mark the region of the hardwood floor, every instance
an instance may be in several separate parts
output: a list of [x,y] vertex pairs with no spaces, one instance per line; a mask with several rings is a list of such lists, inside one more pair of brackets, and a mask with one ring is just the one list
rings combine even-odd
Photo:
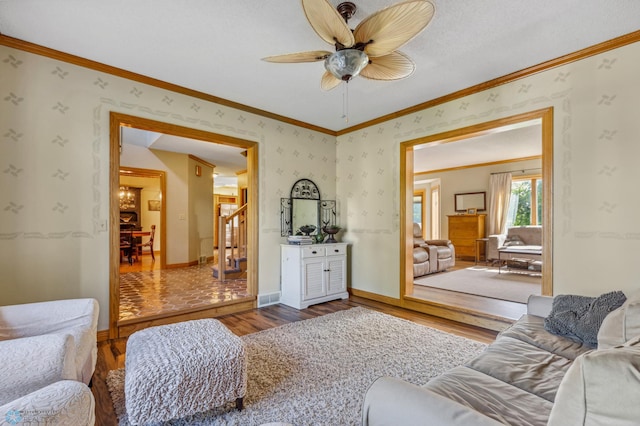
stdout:
[[[222,316],[217,318],[237,335],[244,335],[275,327],[289,323],[308,319],[359,306],[382,312],[420,324],[485,343],[491,343],[495,338],[496,332],[436,317],[353,296],[349,299],[334,301],[312,306],[303,310],[298,310],[281,304],[269,306],[240,313]],[[98,342],[98,355],[96,369],[92,382],[92,391],[96,400],[96,425],[117,425],[117,420],[106,383],[106,376],[109,371],[124,367],[126,347],[126,339]]]

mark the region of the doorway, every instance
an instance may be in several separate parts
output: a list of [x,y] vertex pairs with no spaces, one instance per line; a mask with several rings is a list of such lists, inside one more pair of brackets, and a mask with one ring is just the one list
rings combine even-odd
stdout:
[[[249,309],[255,307],[258,284],[257,269],[257,247],[258,225],[257,202],[258,147],[256,142],[246,140],[118,113],[112,112],[110,116],[110,191],[111,195],[110,212],[110,282],[109,329],[110,338],[124,337],[139,329],[151,325],[156,325],[184,320],[211,317],[226,313]],[[214,304],[188,313],[177,312],[154,317],[145,323],[127,326],[117,324],[120,317],[120,276],[119,272],[120,256],[119,244],[120,216],[119,202],[120,174],[120,155],[123,145],[121,127],[126,127],[196,140],[201,142],[241,148],[246,158],[246,220],[247,224],[246,239],[247,252],[246,297],[242,297],[222,307]],[[160,262],[164,267],[167,262],[167,221],[166,198],[167,194],[166,181],[161,193],[166,202],[161,202],[162,215],[160,238],[162,242]],[[177,213],[178,220],[183,220],[182,216],[189,216],[188,210],[185,214]],[[208,204],[211,204],[211,194],[208,195]],[[198,176],[198,167],[196,166],[194,175]],[[213,238],[211,238],[211,248],[213,251]],[[212,223],[212,214],[207,222]]]
[[[139,262],[135,269],[140,269],[140,265],[145,264],[147,268],[158,269],[164,269],[166,262],[166,186],[166,175],[165,171],[124,167],[119,167],[119,185],[118,194],[119,200],[121,240],[124,231],[138,232],[130,237],[135,249],[128,253],[121,253],[120,272],[134,270],[133,265],[123,257],[130,255]],[[152,226],[154,231],[153,245],[143,250],[136,245],[150,242]],[[153,250],[154,255],[150,256]]]
[[[402,229],[401,235],[401,298],[404,305],[423,312],[429,313],[464,322],[469,322],[489,328],[494,328],[499,325],[494,319],[500,316],[489,312],[483,312],[484,308],[472,303],[459,302],[464,299],[461,293],[437,301],[416,296],[413,278],[412,245],[412,218],[406,213],[411,211],[414,189],[414,162],[415,148],[424,144],[441,145],[495,132],[503,128],[538,119],[541,127],[542,171],[543,224],[542,241],[544,249],[542,257],[543,267],[541,291],[542,295],[551,295],[553,270],[552,259],[552,228],[553,136],[553,107],[506,118],[405,142],[400,145],[402,170],[401,181],[401,199],[405,200],[404,208],[400,209]],[[437,189],[440,197],[443,193],[444,187],[440,185]],[[443,217],[444,212],[438,211],[438,216]],[[443,208],[440,201],[438,207]],[[447,234],[440,237],[446,238]]]

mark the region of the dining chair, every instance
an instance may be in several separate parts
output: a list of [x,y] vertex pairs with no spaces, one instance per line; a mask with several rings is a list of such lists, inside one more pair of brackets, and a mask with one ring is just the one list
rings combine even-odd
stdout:
[[133,260],[131,251],[133,246],[132,241],[131,233],[125,234],[121,233],[120,238],[120,261],[121,263],[126,255],[129,264],[132,264]]
[[149,247],[151,252],[152,260],[155,261],[154,249],[153,248],[154,240],[156,225],[151,225],[151,230],[150,239],[145,243],[141,243],[136,245],[136,249],[137,255],[142,255],[142,251],[143,247]]

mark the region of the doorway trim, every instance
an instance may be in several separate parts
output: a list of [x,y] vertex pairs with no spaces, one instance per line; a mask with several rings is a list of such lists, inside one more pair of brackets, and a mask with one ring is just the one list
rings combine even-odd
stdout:
[[[413,191],[414,159],[414,146],[432,143],[448,143],[468,138],[492,133],[497,128],[537,119],[541,119],[542,139],[543,220],[542,242],[544,249],[543,254],[542,295],[553,295],[553,248],[552,244],[553,226],[553,200],[552,196],[553,182],[553,107],[546,108],[461,128],[400,143],[400,198],[402,202],[400,210],[400,221],[401,225],[400,236],[400,293],[401,305],[429,304],[407,295],[413,293],[413,277],[411,257],[412,247],[412,219],[410,215]],[[437,312],[442,312],[442,307],[438,307]],[[424,312],[430,313],[427,307]]]
[[[110,274],[109,283],[109,338],[114,339],[118,337],[118,325],[120,298],[119,291],[120,286],[119,267],[119,204],[118,194],[120,170],[121,126],[129,127],[219,144],[243,148],[247,150],[247,175],[248,199],[247,218],[248,222],[247,237],[247,292],[254,297],[254,308],[258,285],[258,183],[258,143],[243,139],[134,116],[111,111],[110,116],[110,158],[109,181],[110,206],[109,225],[109,268]],[[166,230],[166,226],[162,226],[162,231]]]

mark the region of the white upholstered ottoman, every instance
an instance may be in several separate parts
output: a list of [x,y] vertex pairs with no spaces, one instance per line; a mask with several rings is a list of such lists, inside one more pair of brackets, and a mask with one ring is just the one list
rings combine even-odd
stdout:
[[129,422],[133,425],[165,421],[203,412],[235,400],[237,409],[242,409],[242,399],[246,392],[247,374],[245,348],[241,340],[216,319],[204,319],[154,327],[138,331],[130,336],[127,343],[125,369],[125,401]]

